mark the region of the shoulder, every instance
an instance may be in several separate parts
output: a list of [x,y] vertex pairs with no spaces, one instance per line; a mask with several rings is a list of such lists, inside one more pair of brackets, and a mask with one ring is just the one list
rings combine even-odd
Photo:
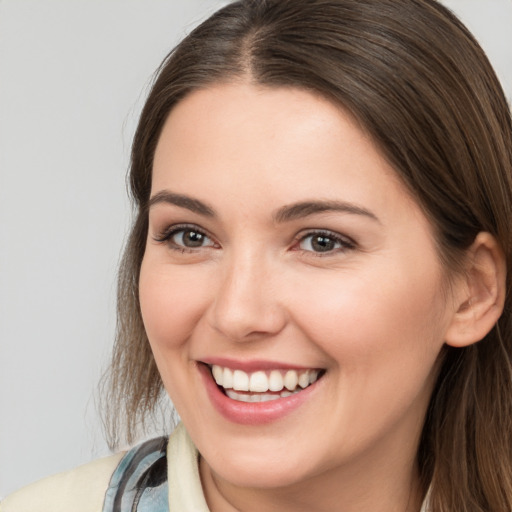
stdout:
[[112,475],[125,454],[121,453],[103,458],[81,466],[75,469],[46,478],[19,490],[6,498],[0,504],[0,512],[101,512],[107,489]]
[[[201,510],[208,511],[203,498],[197,464],[197,451],[182,427],[178,426],[170,439],[162,437],[143,442],[126,452],[100,459],[67,472],[43,479],[16,492],[0,503],[0,512],[105,512],[139,510],[155,512],[169,511],[168,463],[167,452],[171,453],[173,461],[170,467],[174,480],[175,502],[180,503],[185,499],[186,507],[178,506],[172,510]],[[192,507],[187,506],[191,498],[195,500]]]

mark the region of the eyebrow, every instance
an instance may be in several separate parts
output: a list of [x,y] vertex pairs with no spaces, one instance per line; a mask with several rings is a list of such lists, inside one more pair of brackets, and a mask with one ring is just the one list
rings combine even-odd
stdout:
[[[305,201],[283,206],[273,216],[274,222],[280,223],[288,222],[320,213],[339,212],[355,215],[359,215],[367,217],[379,223],[381,222],[375,214],[363,207],[346,202],[334,200],[316,200],[312,201]],[[162,190],[151,197],[147,207],[162,203],[170,204],[187,209],[195,213],[212,218],[216,216],[215,210],[207,204],[197,199],[192,198],[186,195],[174,193],[167,190]]]
[[170,204],[187,209],[198,214],[209,217],[215,217],[215,212],[212,207],[201,201],[185,195],[173,193],[167,190],[163,190],[155,194],[150,200],[147,207],[150,208],[154,205],[162,203]]
[[367,217],[379,223],[381,222],[375,214],[363,207],[342,201],[330,200],[320,201],[306,201],[284,206],[278,210],[274,216],[274,221],[278,223],[286,222],[302,218],[319,213],[332,212],[341,212],[355,215],[359,215]]

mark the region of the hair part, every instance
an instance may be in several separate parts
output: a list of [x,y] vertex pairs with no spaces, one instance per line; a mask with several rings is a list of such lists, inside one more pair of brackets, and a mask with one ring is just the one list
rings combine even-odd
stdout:
[[[138,282],[148,229],[148,205],[154,152],[165,121],[175,105],[193,91],[223,82],[246,81],[266,87],[298,87],[326,97],[353,114],[384,154],[432,224],[441,260],[448,274],[462,271],[465,252],[480,231],[490,232],[504,250],[507,269],[512,269],[512,123],[506,97],[484,52],[463,24],[447,9],[434,0],[248,0],[230,3],[195,29],[163,61],[140,118],[132,148],[129,182],[136,217],[122,260],[118,285],[118,324],[110,377],[107,428],[112,444],[118,443],[123,424],[130,443],[156,410],[163,388],[142,322],[138,293]],[[505,310],[496,327],[480,343],[464,348],[445,347],[440,355],[439,374],[425,421],[417,459],[425,491],[430,486],[430,503],[434,512],[499,512],[512,509],[512,364],[512,272],[507,273]]]

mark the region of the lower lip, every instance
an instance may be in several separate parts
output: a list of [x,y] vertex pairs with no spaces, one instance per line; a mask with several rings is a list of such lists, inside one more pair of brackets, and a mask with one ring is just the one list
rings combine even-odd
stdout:
[[209,367],[200,363],[198,368],[206,388],[209,397],[213,405],[218,412],[228,420],[234,423],[249,425],[261,425],[273,422],[284,417],[298,408],[309,399],[316,389],[319,381],[317,381],[301,391],[292,395],[265,402],[248,403],[231,399],[221,391],[215,382],[211,374]]

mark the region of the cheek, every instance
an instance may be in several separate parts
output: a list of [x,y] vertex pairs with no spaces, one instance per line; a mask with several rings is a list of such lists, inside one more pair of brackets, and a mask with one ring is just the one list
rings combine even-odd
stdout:
[[327,354],[348,371],[353,361],[354,371],[364,371],[368,369],[366,365],[375,365],[378,371],[386,360],[399,362],[408,359],[419,365],[428,355],[428,360],[434,361],[441,348],[446,327],[445,302],[441,287],[441,279],[436,268],[417,271],[403,264],[392,268],[376,268],[367,273],[349,272],[334,273],[304,287],[300,297],[295,296],[295,319],[308,334]]
[[162,265],[153,262],[150,257],[143,260],[139,283],[139,293],[142,316],[149,340],[154,352],[178,349],[184,344],[205,310],[208,300],[207,287],[201,285],[201,276],[196,272],[192,274],[189,268],[176,266]]
[[[329,412],[332,423],[340,426],[337,438],[346,441],[351,438],[357,447],[377,431],[391,433],[401,424],[413,428],[422,417],[427,406],[435,379],[436,362],[443,343],[444,315],[444,304],[438,281],[410,272],[407,279],[401,279],[399,273],[390,272],[376,281],[373,274],[363,278],[340,274],[323,283],[317,282],[305,291],[310,300],[296,301],[296,314],[302,330],[323,352],[330,362],[332,381],[331,395],[337,397]],[[350,426],[345,422],[350,417]]]

